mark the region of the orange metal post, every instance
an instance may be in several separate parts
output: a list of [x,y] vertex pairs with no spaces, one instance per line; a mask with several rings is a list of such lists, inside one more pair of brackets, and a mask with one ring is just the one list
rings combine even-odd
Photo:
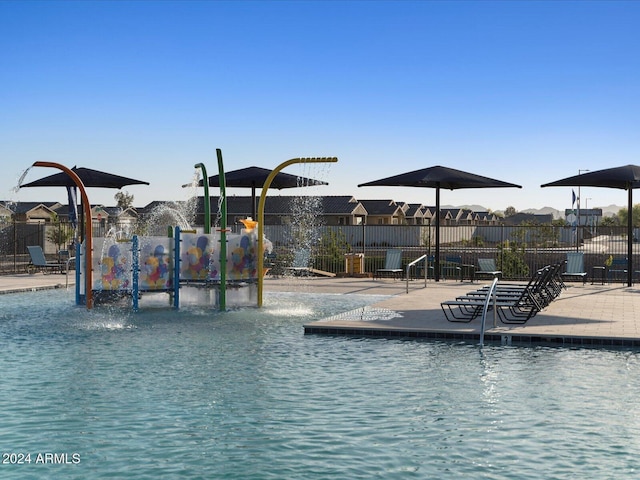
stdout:
[[86,305],[87,309],[91,309],[93,305],[92,290],[92,221],[91,208],[85,188],[83,183],[76,173],[70,169],[60,164],[52,162],[37,161],[32,166],[57,168],[67,173],[78,187],[80,191],[83,210],[88,217],[85,220],[85,270],[85,291]]

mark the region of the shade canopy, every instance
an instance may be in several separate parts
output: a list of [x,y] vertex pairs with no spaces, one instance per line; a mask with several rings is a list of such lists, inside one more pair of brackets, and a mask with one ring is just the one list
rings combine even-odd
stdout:
[[521,188],[521,186],[506,182],[447,167],[439,166],[434,166],[397,175],[373,181],[358,185],[359,187],[366,186],[401,186],[435,188],[438,189],[442,188],[451,190],[460,189],[480,188],[503,187],[512,187]]
[[622,166],[583,173],[541,185],[543,187],[579,186],[602,187],[623,189],[628,191],[628,217],[627,226],[628,230],[627,247],[627,280],[628,286],[632,286],[633,266],[633,221],[632,223],[633,202],[632,193],[634,188],[640,188],[640,166],[632,165]]
[[439,282],[440,274],[440,188],[451,190],[477,188],[494,188],[509,187],[520,188],[522,186],[443,166],[433,166],[361,184],[357,187],[370,186],[400,186],[432,188],[436,189],[436,209],[435,270],[435,280]]
[[[149,185],[149,183],[144,181],[129,178],[88,168],[80,167],[73,167],[71,170],[76,173],[86,188],[87,187],[114,188],[119,189],[125,186],[132,185]],[[20,188],[29,187],[74,187],[75,183],[67,173],[60,172],[20,186]]]
[[[272,170],[260,167],[252,166],[224,173],[227,187],[240,187],[251,188],[262,187]],[[319,185],[327,185],[326,182],[321,181],[280,172],[276,176],[269,187],[279,189]],[[209,176],[209,187],[219,187],[219,175]],[[198,186],[203,186],[203,179],[201,179]]]
[[581,186],[604,187],[622,189],[626,190],[640,187],[640,166],[632,165],[623,166],[588,172],[541,185],[541,187],[564,186]]
[[[253,217],[255,220],[256,188],[261,188],[273,170],[254,166],[252,166],[224,173],[226,187],[252,188],[252,211]],[[282,189],[321,185],[328,185],[327,182],[280,172],[275,177],[270,185],[270,188]],[[219,187],[219,175],[208,177],[209,187]],[[198,186],[204,186],[203,179],[201,179]]]

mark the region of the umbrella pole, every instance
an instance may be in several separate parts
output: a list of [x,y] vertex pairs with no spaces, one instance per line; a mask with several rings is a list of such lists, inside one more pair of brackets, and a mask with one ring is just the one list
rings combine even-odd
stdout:
[[255,220],[257,219],[256,214],[256,182],[252,182],[251,192],[252,206],[251,205],[252,211],[252,219]]
[[435,254],[434,269],[435,267],[434,278],[437,283],[440,279],[440,186],[439,181],[436,187],[436,217],[435,246]]
[[628,188],[628,219],[627,223],[628,231],[627,248],[628,252],[627,279],[628,287],[632,287],[633,264],[633,228],[632,207],[633,209],[632,194],[633,190],[631,185],[629,183]]

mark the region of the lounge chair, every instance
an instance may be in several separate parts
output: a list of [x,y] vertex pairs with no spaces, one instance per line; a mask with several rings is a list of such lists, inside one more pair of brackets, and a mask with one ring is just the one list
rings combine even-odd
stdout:
[[38,271],[41,271],[46,274],[51,271],[59,273],[63,273],[64,271],[65,263],[47,261],[42,248],[39,246],[26,246],[30,256],[30,262],[26,268],[27,273],[32,274]]
[[475,272],[475,275],[479,275],[493,277],[501,277],[503,272],[497,269],[495,260],[492,258],[478,258],[478,268]]
[[619,280],[624,282],[626,279],[628,270],[627,269],[628,263],[626,257],[613,257],[611,264],[607,269],[607,278],[609,282]]
[[565,279],[577,278],[581,279],[584,285],[586,282],[587,277],[587,273],[584,267],[584,256],[582,252],[567,252],[566,270],[562,274],[562,278]]
[[395,278],[401,278],[403,273],[402,268],[402,251],[399,249],[390,249],[386,251],[385,260],[385,264],[384,268],[376,269],[374,273],[374,279],[381,276],[391,276]]
[[448,277],[454,277],[458,279],[462,280],[462,258],[458,256],[446,256],[444,262],[441,267],[441,273],[444,280]]
[[[497,285],[495,291],[496,299],[495,304],[500,321],[505,324],[518,323],[525,323],[545,307],[558,296],[564,285],[558,273],[561,264],[545,267],[537,271],[526,285]],[[458,297],[454,300],[442,302],[441,307],[448,321],[453,322],[470,322],[481,314],[488,292],[488,286]],[[490,306],[493,308],[493,301]]]

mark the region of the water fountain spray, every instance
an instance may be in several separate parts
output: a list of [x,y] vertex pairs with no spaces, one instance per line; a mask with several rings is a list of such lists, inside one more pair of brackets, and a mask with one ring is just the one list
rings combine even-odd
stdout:
[[264,246],[264,212],[266,196],[268,190],[273,180],[280,171],[293,164],[304,163],[335,163],[338,161],[337,157],[314,157],[312,158],[295,158],[284,162],[275,168],[268,177],[263,186],[259,201],[258,214],[258,241],[257,264],[258,287],[257,292],[257,306],[261,308],[263,301],[263,281],[264,257],[263,252]]

